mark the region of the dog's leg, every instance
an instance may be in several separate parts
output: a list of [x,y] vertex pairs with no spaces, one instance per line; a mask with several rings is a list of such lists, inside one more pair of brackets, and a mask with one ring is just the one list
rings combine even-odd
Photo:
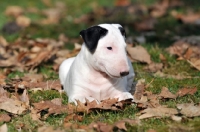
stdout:
[[129,99],[134,99],[134,97],[130,94],[132,93],[126,92],[121,92],[121,93],[115,96],[114,98],[118,98],[119,101]]

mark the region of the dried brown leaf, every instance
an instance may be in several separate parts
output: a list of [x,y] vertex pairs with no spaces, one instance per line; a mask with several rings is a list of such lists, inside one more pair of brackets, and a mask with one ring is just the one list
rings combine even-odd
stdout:
[[83,120],[83,116],[75,114],[75,113],[71,114],[70,114],[65,117],[64,122],[66,123],[70,121],[70,120],[82,122]]
[[186,59],[190,59],[193,53],[193,49],[192,48],[188,48],[186,51],[186,52],[183,57]]
[[39,53],[38,53],[36,57],[33,58],[33,59],[26,63],[26,66],[31,66],[35,67],[36,66],[46,59],[49,58],[50,58],[51,52],[52,51],[44,51]]
[[91,123],[88,127],[88,128],[96,130],[98,132],[112,132],[113,126],[106,123],[98,122],[96,123],[95,122]]
[[185,88],[179,89],[177,93],[175,94],[180,97],[190,94],[191,95],[195,95],[193,94],[197,92],[197,88],[196,87],[194,88]]
[[62,104],[62,99],[60,98],[53,98],[55,99],[51,100],[51,102],[57,105],[61,106]]
[[200,59],[198,58],[194,58],[190,60],[187,60],[187,62],[188,62],[195,68],[200,71]]
[[167,9],[168,8],[170,3],[169,4],[169,0],[163,0],[161,1],[160,1],[152,6],[152,7],[149,8],[150,12],[150,15],[153,17],[160,17],[164,15],[165,13],[166,15]]
[[130,5],[130,0],[115,0],[115,6],[126,6]]
[[127,48],[128,53],[133,60],[149,64],[151,63],[151,59],[149,54],[146,49],[141,46],[131,47],[130,46],[128,47]]
[[20,99],[20,101],[24,102],[28,107],[29,105],[29,98],[26,88],[23,92],[23,94],[19,97]]
[[144,70],[146,70],[150,72],[156,72],[161,70],[162,68],[163,70],[163,64],[161,63],[150,63],[149,65],[144,67]]
[[177,19],[183,21],[181,22],[188,24],[186,23],[193,24],[197,24],[200,19],[200,17],[199,13],[195,13],[181,14],[177,14],[179,13],[175,14],[174,12],[173,16]]
[[166,61],[167,60],[165,56],[162,54],[160,54],[159,57],[161,61]]
[[54,127],[50,126],[41,126],[43,127],[39,127],[37,132],[64,132],[66,131],[59,128],[57,128],[55,129]]
[[157,131],[153,129],[149,129],[149,130],[146,131],[148,132],[155,132]]
[[180,113],[188,117],[191,117],[200,116],[200,105],[196,105],[193,103],[186,103],[184,104],[177,104],[177,107],[180,111]]
[[126,125],[125,124],[127,123],[131,125],[138,125],[139,124],[139,120],[127,119],[122,119],[122,120],[115,122],[113,126],[118,128],[119,129],[127,131]]
[[162,87],[161,93],[158,95],[159,97],[166,98],[175,99],[177,96],[176,95],[171,93],[167,87]]
[[51,8],[43,10],[43,14],[47,16],[47,19],[42,20],[40,23],[45,24],[56,24],[60,21],[62,10],[61,8]]
[[23,76],[25,77],[22,77],[22,80],[27,81],[30,83],[35,83],[42,82],[44,78],[42,74],[41,74],[28,73]]
[[166,74],[160,71],[158,71],[153,75],[156,77],[162,77],[163,79],[163,77],[167,78],[171,78],[175,79],[180,80],[188,78],[193,78],[191,76],[187,76],[179,74],[175,75]]
[[31,83],[30,83],[26,86],[31,89],[34,88],[42,88],[44,90],[49,90],[54,89],[60,91],[61,89],[61,85],[59,80],[50,80],[45,82],[41,82],[35,83],[37,82]]
[[0,100],[0,109],[7,111],[11,113],[20,115],[21,114],[27,110],[29,106],[27,106],[24,102],[14,99],[3,97],[1,97]]
[[48,110],[48,113],[43,117],[46,118],[50,115],[53,114],[59,114],[66,113],[68,109],[68,106],[64,105],[60,105],[62,106],[52,103],[54,102],[48,101],[42,101],[38,103],[33,103],[35,109],[39,112],[43,110]]
[[30,112],[31,110],[30,115],[32,120],[35,121],[41,121],[39,120],[41,115],[40,114],[38,111],[39,110],[37,110],[32,107],[30,108]]
[[90,108],[91,109],[95,109],[93,108],[98,109],[111,110],[117,110],[118,108],[114,105],[117,104],[118,100],[117,98],[112,98],[114,99],[109,99],[101,101],[100,103],[95,106]]
[[154,108],[148,108],[144,110],[141,112],[142,114],[143,115],[139,116],[139,119],[142,119],[154,117],[168,117],[179,113],[178,112],[176,109],[172,108],[168,108],[161,106],[158,107]]
[[[0,45],[5,46],[3,47],[8,46],[8,43],[6,39],[2,36],[0,36]],[[1,52],[0,52],[1,54],[3,53]]]
[[18,17],[17,17],[16,21],[17,25],[19,25],[21,27],[26,27],[30,26],[31,22],[31,19],[25,16],[20,16]]
[[149,18],[143,18],[142,21],[138,22],[134,24],[134,28],[139,31],[150,31],[154,30],[155,25],[157,22],[157,20],[156,19],[152,17],[147,17]]
[[135,88],[134,99],[139,100],[140,100],[144,92],[145,88],[145,79],[142,79],[138,80],[136,85]]
[[0,114],[0,122],[8,122],[12,119],[11,118],[8,114]]
[[17,17],[23,14],[24,12],[24,10],[19,6],[8,6],[6,9],[5,14],[8,16],[12,16]]

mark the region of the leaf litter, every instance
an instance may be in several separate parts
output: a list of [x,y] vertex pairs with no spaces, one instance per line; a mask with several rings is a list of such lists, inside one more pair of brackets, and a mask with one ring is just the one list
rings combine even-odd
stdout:
[[[112,99],[104,100],[98,103],[96,101],[83,103],[79,102],[77,106],[72,104],[62,104],[62,98],[57,98],[50,100],[43,100],[39,102],[32,102],[29,97],[29,92],[34,91],[54,90],[62,92],[61,86],[59,80],[45,80],[44,75],[38,74],[39,67],[44,64],[53,63],[52,69],[57,70],[62,61],[67,58],[77,55],[80,50],[80,45],[75,43],[75,49],[71,51],[63,49],[64,44],[72,40],[61,34],[57,40],[53,39],[45,38],[32,39],[28,37],[19,38],[15,41],[11,43],[7,42],[3,36],[0,36],[0,67],[5,69],[1,72],[0,70],[0,109],[6,112],[0,115],[0,121],[5,122],[9,122],[18,115],[23,115],[29,112],[32,119],[40,122],[46,120],[51,115],[67,113],[67,115],[64,120],[63,125],[65,128],[83,131],[93,130],[100,131],[111,131],[115,128],[127,131],[126,124],[127,123],[131,125],[140,125],[140,120],[147,118],[157,118],[170,117],[176,121],[181,121],[182,117],[189,118],[199,116],[199,103],[193,103],[177,104],[176,108],[169,108],[160,104],[161,100],[176,100],[177,98],[189,95],[194,95],[197,91],[197,87],[189,88],[184,87],[180,89],[175,93],[170,92],[168,88],[163,86],[159,94],[155,94],[148,90],[149,85],[145,83],[144,79],[139,80],[135,88],[135,93],[133,93],[135,98],[134,102],[139,111],[136,115],[138,119],[122,119],[111,124],[99,122],[91,122],[88,126],[71,123],[74,121],[79,122],[83,122],[84,118],[84,114],[89,114],[94,111],[99,110],[106,110],[123,111],[127,105],[135,105],[129,100],[119,102],[117,99]],[[147,7],[143,5],[132,5],[129,0],[116,0],[114,8],[112,12],[108,9],[99,8],[93,11],[94,15],[100,16],[96,14],[104,14],[106,17],[115,15],[114,12],[119,8],[132,15],[129,16],[141,16],[140,21],[133,22],[132,26],[137,30],[141,32],[155,31],[158,18],[167,14],[167,11],[173,7],[177,7],[182,6],[183,3],[179,0],[175,2],[174,1],[164,0],[160,1],[152,6]],[[33,23],[45,25],[52,24],[58,24],[62,19],[65,8],[63,3],[52,4],[50,0],[42,0],[49,8],[45,10],[41,10],[36,8],[32,8],[24,9],[18,6],[11,6],[6,8],[5,14],[8,16],[14,17],[14,21],[3,26],[3,31],[10,33],[15,32],[28,27]],[[141,63],[145,65],[144,70],[148,72],[154,72],[153,76],[172,78],[180,80],[194,77],[188,76],[184,76],[180,74],[176,75],[169,75],[164,73],[163,69],[166,65],[167,61],[166,57],[162,54],[159,56],[161,63],[153,62],[151,57],[147,50],[142,45],[134,46],[128,45],[127,50],[128,54],[132,61],[133,62]],[[199,36],[191,36],[179,39],[171,46],[167,50],[170,54],[178,56],[177,60],[186,60],[190,65],[200,71],[199,50]],[[176,19],[188,24],[198,24],[199,15],[194,13],[182,14],[172,11],[171,15]],[[33,21],[26,16],[26,12],[43,14],[45,18],[39,21]],[[31,74],[25,74],[24,77],[17,77],[13,79],[8,79],[7,76],[11,71],[31,72]],[[83,22],[91,24],[92,15],[86,15],[79,18],[74,18],[74,22],[78,23]],[[63,131],[49,126],[43,126],[38,128],[38,131]],[[7,131],[7,125],[5,124],[0,127],[1,131]],[[144,15],[148,12],[149,16],[148,17]],[[10,29],[11,25],[15,30]],[[134,20],[136,18],[130,18]]]
[[[175,99],[189,94],[193,95],[197,92],[197,88],[183,88],[178,90],[176,94],[171,93],[167,87],[163,87],[160,94],[154,94],[148,90],[147,92],[148,85],[146,85],[144,79],[139,80],[136,85],[134,95],[135,99],[134,101],[137,106],[141,111],[137,115],[139,120],[135,119],[125,119],[117,121],[113,125],[105,123],[99,122],[93,122],[87,126],[74,124],[70,122],[73,121],[82,122],[84,119],[83,113],[89,114],[90,113],[97,110],[106,110],[123,111],[126,105],[134,104],[129,100],[119,102],[118,99],[110,99],[104,100],[99,103],[95,101],[91,102],[87,102],[84,104],[78,101],[77,102],[78,105],[68,104],[62,104],[62,98],[56,98],[52,100],[45,100],[35,103],[30,101],[27,90],[32,91],[43,90],[53,90],[62,91],[61,85],[58,80],[45,80],[43,75],[36,73],[30,73],[26,74],[25,73],[23,77],[19,77],[5,81],[6,77],[3,72],[1,76],[1,95],[0,100],[4,100],[0,104],[0,109],[4,110],[10,113],[17,115],[22,115],[29,111],[30,111],[30,117],[34,120],[40,122],[47,119],[51,115],[55,115],[67,113],[63,124],[66,129],[70,129],[73,128],[77,130],[84,130],[111,131],[115,128],[127,131],[126,124],[127,123],[131,125],[139,125],[141,119],[150,118],[158,118],[169,117],[173,119],[179,121],[183,117],[178,114],[191,118],[189,117],[199,116],[198,112],[188,114],[189,107],[197,111],[200,109],[197,105],[189,105],[183,104],[177,105],[177,109],[175,108],[169,108],[160,104],[161,99]],[[79,52],[80,46],[76,43],[76,47],[73,51],[63,50],[62,53],[58,52],[63,43],[58,41],[47,39],[40,39],[36,40],[19,40],[13,43],[10,47],[13,51],[12,51],[7,48],[2,49],[7,53],[2,55],[8,62],[12,64],[0,63],[2,67],[15,71],[17,68],[23,71],[27,70],[31,70],[35,69],[44,62],[50,60],[59,65],[62,61],[55,61],[56,59],[69,57],[74,56]],[[131,47],[127,49],[130,56],[132,60],[139,62],[146,63],[147,66],[145,70],[152,72],[161,72],[163,68],[163,63],[158,63],[152,62],[151,58],[148,52],[141,46]],[[6,114],[1,116],[4,117],[1,122],[9,122],[13,117]],[[11,54],[14,50],[14,57],[13,55],[14,61],[17,57],[18,62],[13,63],[10,59]],[[4,47],[8,47],[7,42],[2,38],[1,40]],[[20,43],[26,43],[26,46],[21,49]],[[166,62],[166,59],[161,54],[161,59]],[[20,95],[17,93],[21,90],[23,90],[22,94]],[[46,50],[41,49],[46,46],[48,46]],[[52,52],[53,49],[57,49],[56,52]],[[49,131],[53,131],[53,130],[48,127]],[[189,51],[186,56],[190,56]],[[8,91],[13,91],[14,93],[6,92]],[[133,51],[139,52],[133,54]],[[142,59],[141,54],[145,54],[144,55]],[[51,58],[55,56],[60,58]],[[57,42],[61,45],[56,45]],[[35,56],[36,53],[39,56]],[[44,128],[40,128],[38,130],[42,129]],[[65,53],[65,55],[61,54]],[[135,54],[139,56],[133,55]],[[42,59],[39,61],[37,60]]]

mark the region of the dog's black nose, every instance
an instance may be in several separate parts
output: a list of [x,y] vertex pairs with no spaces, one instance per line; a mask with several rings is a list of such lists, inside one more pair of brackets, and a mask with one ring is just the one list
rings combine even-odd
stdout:
[[130,73],[128,72],[120,72],[120,76],[122,77],[128,75]]

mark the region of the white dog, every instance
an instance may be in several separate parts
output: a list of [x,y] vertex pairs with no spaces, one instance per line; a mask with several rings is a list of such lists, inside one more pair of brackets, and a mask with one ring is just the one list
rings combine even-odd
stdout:
[[134,73],[132,65],[127,55],[126,50],[125,35],[125,31],[121,25],[117,24],[99,24],[101,25],[91,27],[87,29],[80,32],[84,42],[78,55],[75,57],[67,59],[62,63],[59,69],[59,76],[61,83],[64,87],[65,92],[66,91],[69,98],[69,102],[73,102],[76,103],[76,99],[84,103],[86,99],[90,101],[96,100],[97,102],[110,98],[118,98],[120,102],[120,100],[133,99],[133,96],[127,91],[130,91],[133,83]]

